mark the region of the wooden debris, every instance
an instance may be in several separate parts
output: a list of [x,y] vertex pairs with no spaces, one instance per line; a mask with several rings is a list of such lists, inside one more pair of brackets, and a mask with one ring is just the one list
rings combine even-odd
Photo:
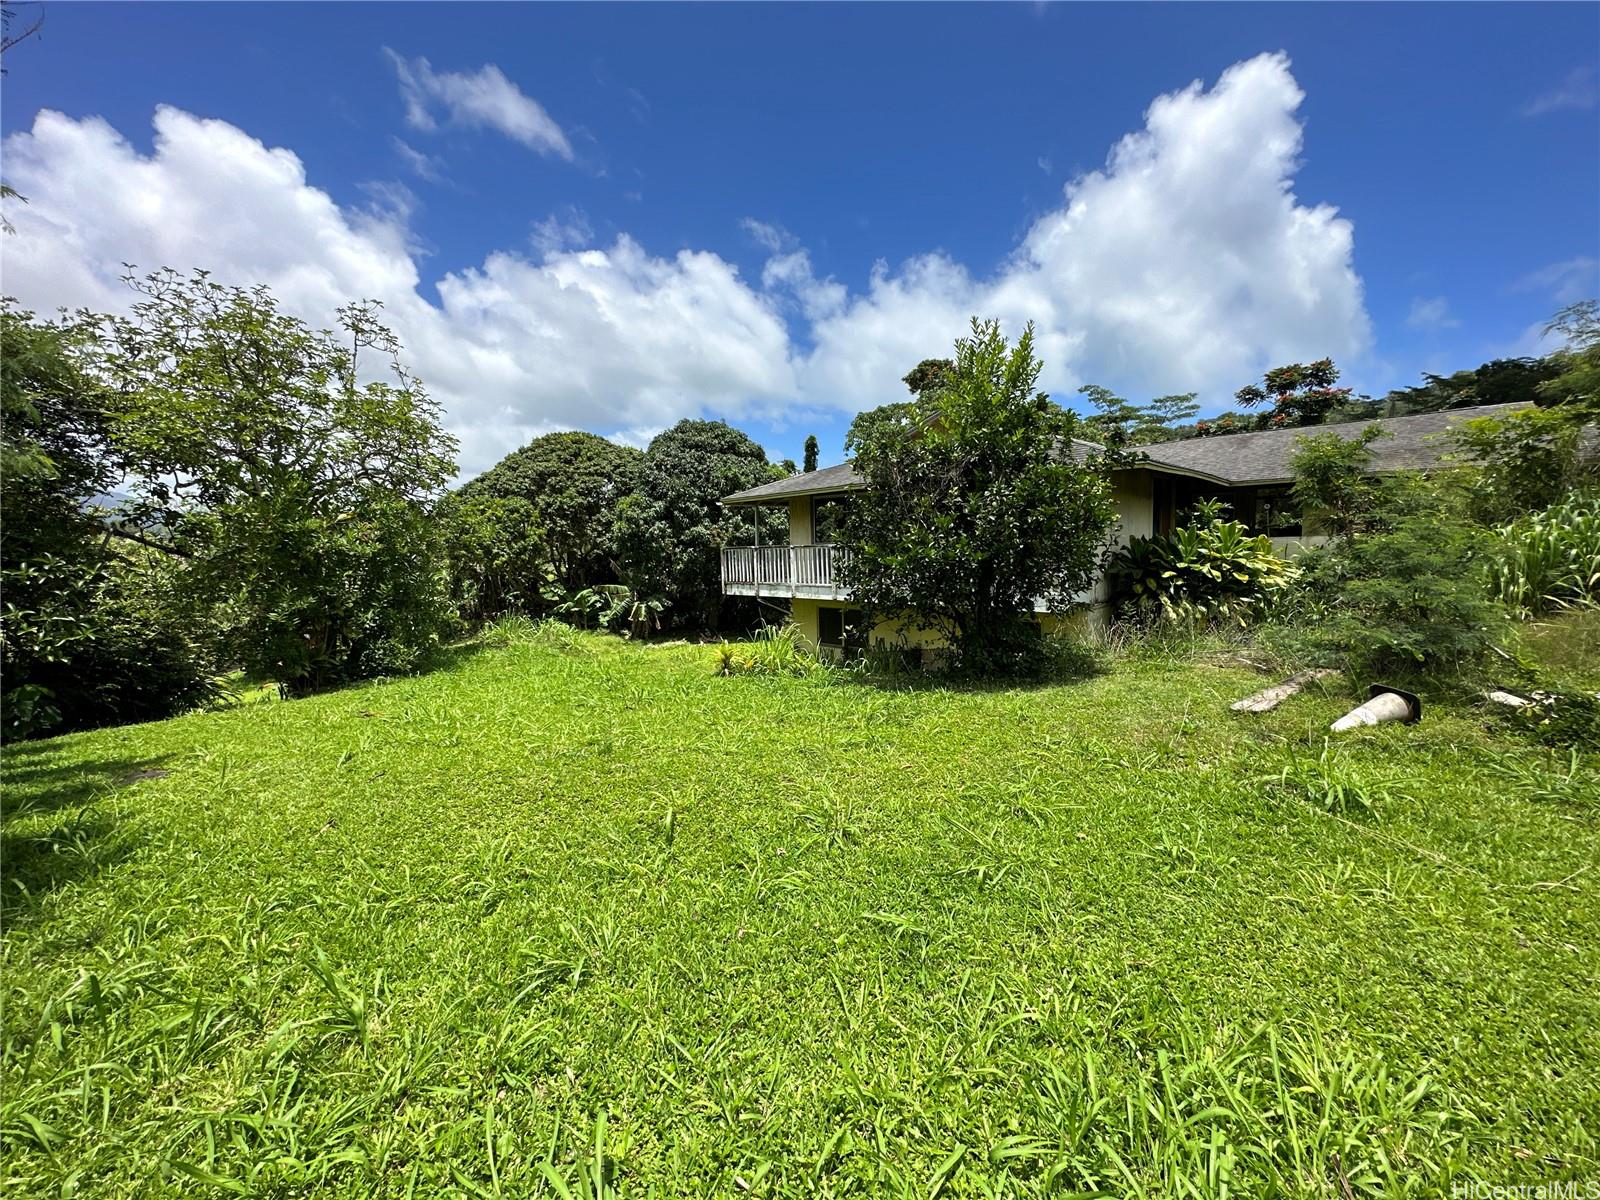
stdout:
[[1493,703],[1515,708],[1525,708],[1530,705],[1531,701],[1511,693],[1501,690],[1492,690],[1486,693],[1486,699]]
[[1285,699],[1298,693],[1310,682],[1338,674],[1336,670],[1324,668],[1298,672],[1281,683],[1258,692],[1231,705],[1232,711],[1259,713],[1272,710]]

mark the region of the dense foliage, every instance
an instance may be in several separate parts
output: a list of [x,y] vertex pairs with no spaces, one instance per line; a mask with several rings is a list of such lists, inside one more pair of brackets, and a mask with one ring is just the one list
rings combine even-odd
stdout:
[[1329,411],[1349,398],[1352,389],[1336,386],[1341,373],[1331,360],[1326,358],[1306,364],[1296,363],[1267,370],[1261,384],[1251,384],[1239,389],[1235,397],[1240,406],[1251,408],[1266,405],[1271,408],[1260,417],[1260,428],[1308,426],[1321,423]]
[[511,612],[526,613],[538,610],[553,579],[539,514],[531,502],[519,496],[506,497],[460,492],[447,497],[438,507],[448,568],[451,598],[460,617],[474,625]]
[[845,453],[852,457],[859,453],[861,447],[877,433],[879,429],[904,427],[914,419],[915,407],[911,402],[892,402],[858,413],[853,419],[845,438]]
[[1486,524],[1508,521],[1526,513],[1544,510],[1597,477],[1590,447],[1593,414],[1575,405],[1544,408],[1526,408],[1500,416],[1487,416],[1461,421],[1448,434],[1462,462],[1475,471],[1470,505],[1475,518]]
[[1346,438],[1332,432],[1301,435],[1289,460],[1294,480],[1289,496],[1304,518],[1325,532],[1336,537],[1347,537],[1364,528],[1384,501],[1387,484],[1372,472],[1370,446],[1385,433],[1376,424],[1362,431],[1356,438]]
[[[96,367],[107,382],[110,433],[128,467],[131,498],[116,514],[119,529],[187,560],[185,589],[193,607],[221,613],[221,658],[297,692],[376,674],[414,669],[447,631],[449,618],[438,533],[427,511],[454,469],[454,441],[441,431],[437,407],[400,362],[400,346],[370,303],[349,305],[338,313],[345,342],[283,313],[267,290],[226,287],[199,272],[187,277],[165,270],[128,281],[140,297],[128,317],[100,317]],[[362,381],[373,367],[387,368],[392,381]]]
[[1544,511],[1524,516],[1500,528],[1487,564],[1489,586],[1492,594],[1516,617],[1533,617],[1555,609],[1600,602],[1600,496],[1585,494],[1572,496]]
[[1489,597],[1484,568],[1493,545],[1487,531],[1451,513],[1424,507],[1397,515],[1382,528],[1338,539],[1299,558],[1312,608],[1307,640],[1359,680],[1389,680],[1415,675],[1439,677],[1469,676],[1485,662],[1505,631],[1504,611]]
[[643,456],[637,490],[619,505],[615,534],[622,579],[637,596],[665,601],[672,621],[693,628],[717,628],[722,607],[720,549],[733,541],[751,539],[750,520],[765,521],[762,542],[781,542],[787,538],[787,519],[783,514],[757,509],[745,514],[721,506],[722,497],[780,478],[783,473],[768,462],[765,451],[748,436],[720,421],[684,420],[653,439]]
[[1268,535],[1251,535],[1243,523],[1225,518],[1222,505],[1212,502],[1199,505],[1192,521],[1163,535],[1135,538],[1112,558],[1107,569],[1107,582],[1112,604],[1121,614],[1143,620],[1158,619],[1189,624],[1221,620],[1242,624],[1265,613],[1297,576],[1297,571],[1273,547]]
[[1190,421],[1200,409],[1194,393],[1160,396],[1143,405],[1127,401],[1107,388],[1091,384],[1078,388],[1095,412],[1081,421],[1082,436],[1111,448],[1146,445],[1174,440],[1182,435],[1184,423]]
[[[525,547],[527,557],[543,559],[554,582],[568,591],[617,579],[614,525],[620,502],[636,488],[643,457],[640,451],[586,432],[572,431],[539,436],[460,488],[461,500],[522,500],[536,513],[539,547]],[[517,589],[524,598],[537,599],[540,587],[525,585]],[[524,530],[529,524],[520,516],[514,520]]]
[[1076,420],[1034,389],[1041,367],[1034,355],[1031,325],[1011,348],[994,322],[974,322],[971,335],[957,342],[953,366],[923,385],[907,419],[877,422],[857,449],[856,467],[869,486],[855,496],[844,522],[843,541],[853,553],[842,574],[867,613],[896,618],[906,613],[946,634],[960,668],[979,674],[1023,669],[1037,660],[1038,627],[1030,618],[1036,600],[1062,611],[1094,581],[1113,513],[1103,464],[1075,457],[1070,448]]
[[0,594],[4,594],[0,663],[4,736],[19,737],[174,715],[216,694],[194,627],[175,600],[172,576],[146,555],[114,545],[93,509],[94,500],[119,481],[122,467],[108,434],[105,391],[84,366],[94,342],[94,330],[84,322],[46,323],[8,305],[0,310],[0,396],[3,400],[3,439],[0,443]]
[[1560,365],[1553,359],[1516,358],[1491,360],[1473,369],[1457,371],[1445,376],[1424,372],[1423,384],[1394,390],[1367,405],[1364,415],[1386,417],[1441,410],[1513,403],[1538,403],[1541,399],[1540,386],[1560,373]]
[[1296,478],[1292,496],[1333,540],[1297,559],[1303,577],[1299,609],[1302,645],[1341,664],[1358,680],[1470,674],[1483,663],[1505,630],[1504,610],[1491,598],[1487,577],[1495,543],[1487,530],[1470,519],[1468,499],[1472,491],[1453,471],[1436,480],[1417,475],[1383,477],[1370,474],[1370,445],[1377,431],[1370,429],[1354,440],[1329,433],[1303,436],[1292,463]]

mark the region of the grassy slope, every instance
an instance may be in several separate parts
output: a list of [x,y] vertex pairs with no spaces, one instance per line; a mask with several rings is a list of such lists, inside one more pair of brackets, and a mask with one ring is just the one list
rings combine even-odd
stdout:
[[1596,1177],[1599,1112],[1600,834],[1594,808],[1518,795],[1489,766],[1507,748],[1467,713],[1352,736],[1343,760],[1356,780],[1388,789],[1375,818],[1337,819],[1258,780],[1346,706],[1338,696],[1305,696],[1260,719],[1226,712],[1259,678],[1241,670],[1131,662],[1085,685],[997,692],[892,691],[811,680],[713,677],[709,650],[583,640],[579,654],[531,645],[476,653],[429,677],[16,747],[7,757],[4,1122],[6,1195],[156,1195],[211,1188],[256,1194],[521,1196],[601,1184],[640,1194],[1018,1194],[1054,1188],[1135,1194],[1341,1195],[1341,1172],[1357,1194],[1438,1194],[1453,1176],[1501,1182]]

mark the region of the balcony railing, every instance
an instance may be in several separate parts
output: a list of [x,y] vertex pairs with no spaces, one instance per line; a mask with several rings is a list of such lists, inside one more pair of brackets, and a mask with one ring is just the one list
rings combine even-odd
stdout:
[[725,594],[828,599],[847,599],[850,593],[838,580],[838,568],[847,560],[848,550],[831,544],[725,547],[721,552],[722,589]]

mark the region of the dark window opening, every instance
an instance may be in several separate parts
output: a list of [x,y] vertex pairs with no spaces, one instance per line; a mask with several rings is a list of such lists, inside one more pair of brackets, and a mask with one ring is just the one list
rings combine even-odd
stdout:
[[859,641],[861,618],[861,610],[821,607],[819,611],[819,644],[826,647],[843,648],[856,645]]
[[1248,520],[1252,533],[1283,537],[1299,537],[1302,533],[1302,520],[1299,507],[1293,500],[1287,488],[1261,489],[1256,493],[1253,517]]
[[1174,480],[1170,486],[1170,525],[1162,530],[1163,507],[1157,506],[1157,530],[1165,533],[1173,527],[1190,525],[1196,520],[1195,507],[1200,501],[1219,500],[1226,506],[1223,514],[1226,519],[1242,522],[1252,535],[1264,534],[1276,537],[1298,537],[1302,535],[1302,520],[1299,509],[1286,486],[1226,489],[1184,480]]
[[832,544],[839,540],[849,498],[840,496],[832,497],[813,497],[812,502],[812,541],[816,544]]

